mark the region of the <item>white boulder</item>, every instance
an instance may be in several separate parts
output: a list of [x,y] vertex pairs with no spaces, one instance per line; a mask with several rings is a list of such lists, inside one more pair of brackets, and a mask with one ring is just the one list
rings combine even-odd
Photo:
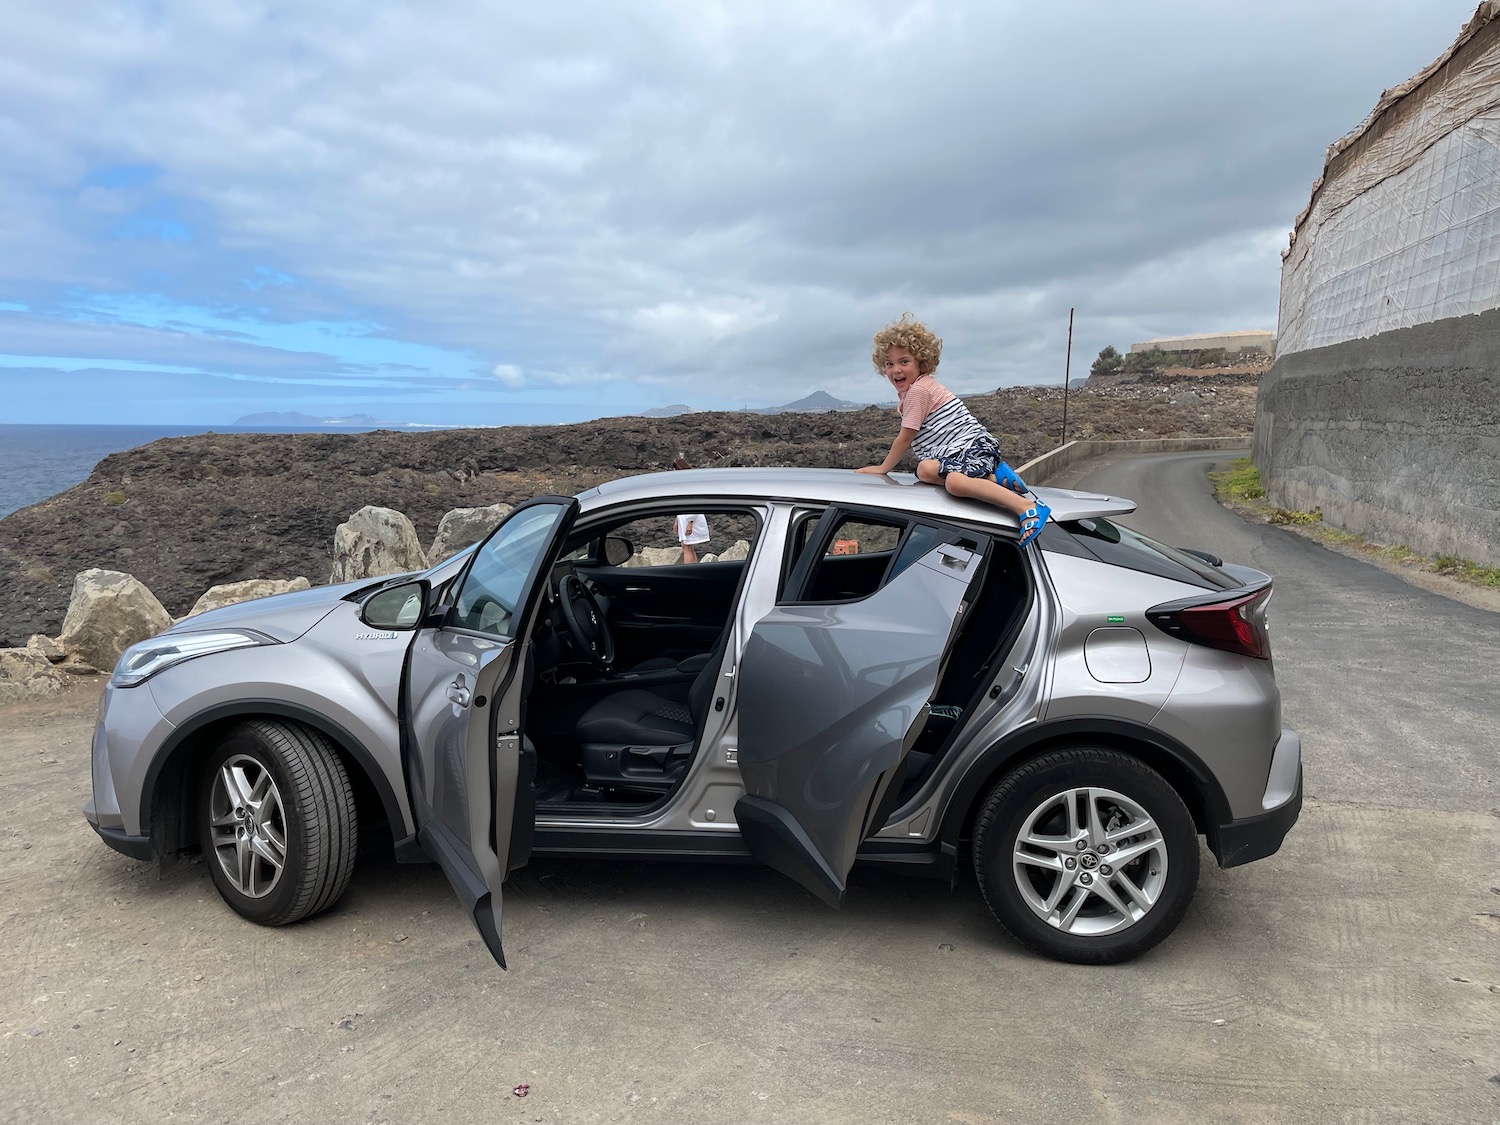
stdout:
[[63,674],[43,654],[29,647],[0,649],[0,705],[45,698],[61,692],[67,682]]
[[278,594],[310,589],[312,583],[305,577],[300,576],[289,580],[281,579],[255,579],[213,586],[200,597],[186,616],[191,617],[213,609]]
[[172,625],[172,619],[160,602],[143,583],[127,573],[92,568],[77,574],[59,642],[68,653],[95,667],[106,671],[112,668],[123,650],[133,644],[163,631]]
[[435,565],[466,547],[482,539],[512,511],[511,504],[497,503],[490,506],[452,509],[442,517],[434,540],[428,553],[429,565]]
[[412,523],[403,513],[387,508],[366,505],[335,530],[332,569],[329,582],[336,583],[424,569],[429,565]]
[[748,559],[749,545],[748,541],[742,539],[737,541],[723,551],[718,557],[718,561],[734,561]]

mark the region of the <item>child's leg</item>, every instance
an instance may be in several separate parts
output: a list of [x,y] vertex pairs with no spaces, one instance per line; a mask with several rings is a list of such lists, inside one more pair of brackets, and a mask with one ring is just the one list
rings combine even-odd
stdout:
[[939,461],[935,459],[926,459],[918,463],[916,474],[918,479],[926,483],[937,485],[942,483],[939,467]]
[[[1034,501],[1019,494],[1010,488],[1000,485],[991,477],[978,478],[966,476],[960,472],[951,471],[942,479],[947,491],[952,495],[976,498],[1006,509],[1020,516],[1033,508]],[[937,462],[929,462],[935,467]]]

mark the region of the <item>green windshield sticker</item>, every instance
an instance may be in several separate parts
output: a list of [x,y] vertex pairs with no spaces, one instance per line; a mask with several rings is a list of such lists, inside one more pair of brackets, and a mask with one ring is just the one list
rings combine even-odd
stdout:
[[1123,615],[1112,615],[1114,614],[1106,616],[1107,623],[1123,623],[1125,619]]

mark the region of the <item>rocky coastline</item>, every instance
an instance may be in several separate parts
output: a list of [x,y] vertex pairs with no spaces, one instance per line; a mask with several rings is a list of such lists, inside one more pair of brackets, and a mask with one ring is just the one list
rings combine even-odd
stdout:
[[[162,440],[104,458],[84,483],[0,520],[0,648],[25,646],[31,635],[58,636],[80,572],[97,569],[135,576],[173,617],[186,615],[209,587],[251,580],[329,580],[334,568],[334,530],[365,506],[393,509],[409,518],[419,543],[433,543],[442,517],[449,511],[515,503],[538,494],[571,494],[608,479],[666,468],[681,453],[699,467],[761,465],[857,467],[881,460],[896,429],[892,410],[873,407],[858,411],[783,414],[699,413],[670,418],[620,417],[573,425],[507,427],[414,434],[380,431],[358,434],[209,434]],[[1253,426],[1255,378],[1187,389],[1178,381],[1073,391],[1069,402],[1069,437],[1112,439],[1249,434]],[[1062,388],[1031,386],[966,397],[971,409],[995,431],[1012,464],[1019,464],[1057,445],[1062,413]]]

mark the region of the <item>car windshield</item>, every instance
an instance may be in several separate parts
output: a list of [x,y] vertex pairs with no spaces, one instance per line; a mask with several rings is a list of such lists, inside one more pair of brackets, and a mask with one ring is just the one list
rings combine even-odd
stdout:
[[542,503],[520,509],[502,524],[491,537],[478,548],[456,604],[452,623],[459,627],[499,636],[509,636],[517,605],[558,520],[566,509],[560,504]]

